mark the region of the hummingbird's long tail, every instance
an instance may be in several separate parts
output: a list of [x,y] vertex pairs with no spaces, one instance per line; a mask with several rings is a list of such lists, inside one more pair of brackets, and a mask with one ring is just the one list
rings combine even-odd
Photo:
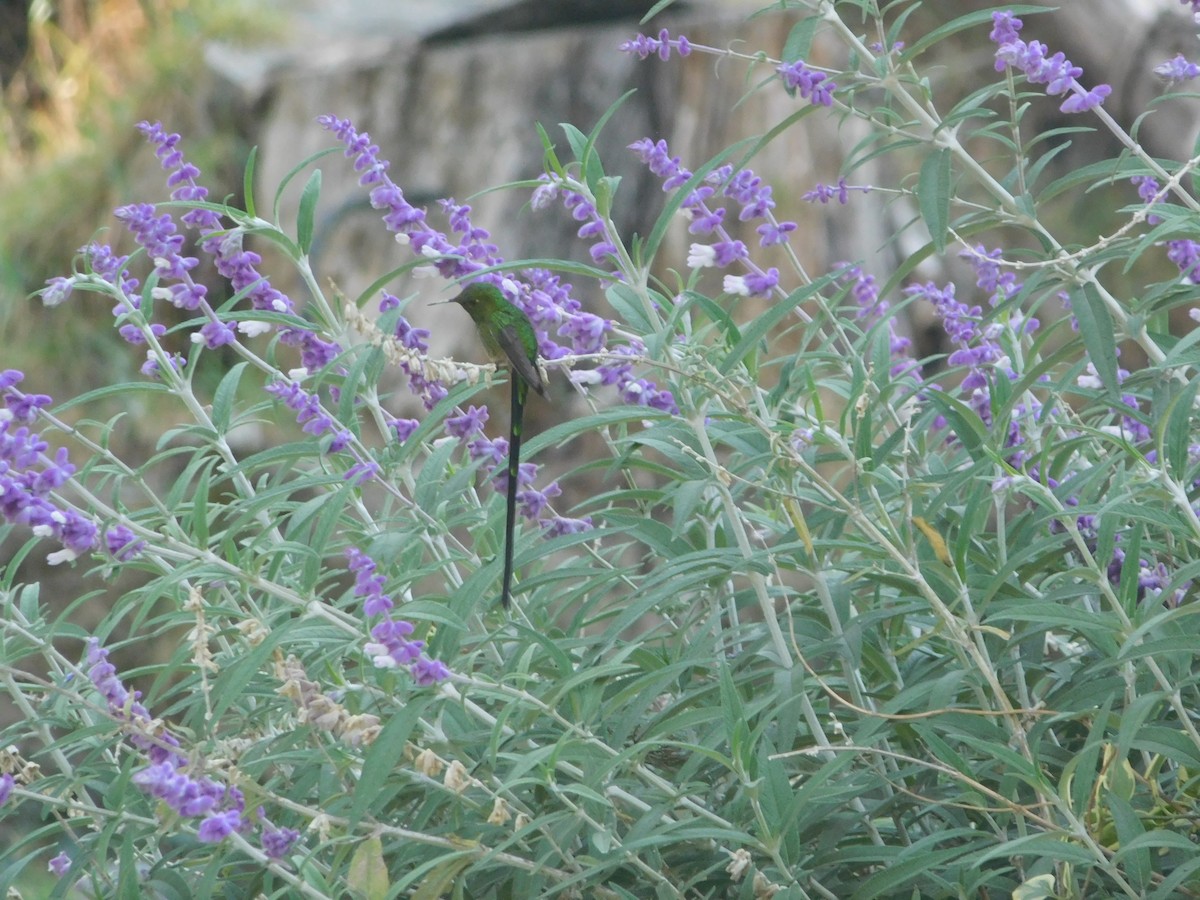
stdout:
[[521,434],[525,394],[527,389],[520,376],[513,372],[510,386],[511,402],[510,432],[507,477],[506,511],[504,545],[504,563],[501,600],[503,608],[507,610],[510,605],[511,587],[514,563],[514,539],[516,504],[518,485]]

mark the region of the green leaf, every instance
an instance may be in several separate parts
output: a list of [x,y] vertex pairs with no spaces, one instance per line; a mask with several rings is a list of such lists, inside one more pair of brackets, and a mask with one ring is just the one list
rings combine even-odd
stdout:
[[1117,345],[1111,313],[1094,284],[1089,282],[1083,285],[1082,297],[1075,295],[1072,299],[1071,308],[1079,325],[1079,329],[1089,358],[1106,390],[1114,400],[1119,396],[1120,388],[1117,372]]
[[1200,378],[1195,378],[1171,399],[1162,429],[1162,452],[1172,476],[1183,481],[1189,468],[1189,447],[1194,441],[1192,422],[1195,411],[1195,402],[1200,383]]
[[835,275],[826,275],[791,292],[785,299],[778,301],[743,327],[739,340],[725,356],[718,367],[720,374],[726,374],[742,361],[753,350],[757,347],[760,341],[786,317],[793,315],[797,306],[833,282]]
[[254,198],[254,179],[257,157],[257,145],[250,149],[245,166],[243,178],[243,203],[246,213],[251,217],[256,217]]
[[681,0],[658,0],[643,16],[640,21],[641,24],[644,24],[659,13],[673,5]]
[[347,818],[352,827],[356,825],[378,797],[403,757],[405,744],[410,738],[429,702],[425,695],[418,695],[409,699],[395,712],[371,745],[363,762],[360,776],[354,790],[353,801]]
[[930,234],[937,253],[944,253],[949,227],[949,215],[951,196],[951,152],[946,147],[931,154],[921,166],[918,187],[918,200],[922,218]]
[[752,768],[749,759],[753,754],[749,741],[750,737],[745,708],[732,676],[731,668],[726,661],[720,663],[720,685],[721,707],[725,725],[725,734],[728,740],[730,754],[739,766],[742,772],[748,774]]
[[[965,31],[983,29],[985,32],[992,22],[992,8],[973,12],[954,18],[939,27],[924,32],[905,49],[903,55],[906,60],[914,58],[935,44],[955,34]],[[1017,15],[1030,15],[1047,12],[1047,7],[1026,5],[1004,5],[1003,9],[1010,10]]]
[[[1146,834],[1138,813],[1126,799],[1114,793],[1105,791],[1103,796],[1113,820],[1119,845],[1122,850],[1124,872],[1139,890],[1144,890],[1149,884],[1152,868],[1151,857],[1149,847],[1136,842]],[[1129,765],[1123,760],[1115,765]]]
[[605,293],[606,298],[622,323],[640,335],[647,335],[652,333],[656,330],[648,317],[641,299],[635,290],[625,283],[616,283],[607,289]]
[[[340,145],[314,153],[300,162],[287,172],[281,181],[275,193],[272,212],[274,223],[279,224],[280,210],[282,196],[287,187],[300,173],[323,157],[343,152],[344,147]],[[224,208],[218,207],[215,211],[221,213],[225,212]],[[265,232],[269,235],[274,232]]]
[[973,455],[987,440],[988,430],[977,413],[965,404],[941,390],[931,390],[926,394],[929,401],[947,420],[955,435]]
[[795,23],[786,38],[780,58],[783,63],[789,63],[809,58],[814,36],[822,20],[817,16],[809,16]]
[[582,163],[585,157],[585,151],[588,144],[588,138],[580,129],[569,123],[560,123],[560,127],[563,131],[574,156],[577,161]]
[[314,231],[315,211],[319,199],[322,180],[321,169],[316,169],[311,175],[306,183],[301,196],[298,213],[297,232],[298,245],[302,253],[308,254],[312,244]]
[[474,853],[465,853],[440,861],[429,872],[418,887],[411,893],[411,900],[438,900],[452,891],[459,882],[459,875],[474,862]]
[[211,418],[217,431],[222,434],[228,431],[231,419],[232,411],[241,377],[248,363],[240,362],[233,366],[230,370],[222,379],[213,397]]
[[360,842],[351,858],[347,874],[347,887],[367,900],[386,900],[390,887],[387,865],[383,855],[382,841],[377,834],[371,836]]

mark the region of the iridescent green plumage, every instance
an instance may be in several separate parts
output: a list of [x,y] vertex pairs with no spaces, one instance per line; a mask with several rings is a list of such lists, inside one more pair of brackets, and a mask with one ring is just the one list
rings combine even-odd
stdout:
[[505,608],[509,607],[513,567],[513,541],[519,469],[519,458],[524,406],[530,388],[545,397],[545,384],[538,366],[538,344],[535,330],[524,312],[504,297],[497,286],[483,282],[476,282],[466,286],[452,301],[460,304],[472,317],[484,346],[495,363],[509,366],[511,373],[511,407],[504,548],[504,564],[501,601]]

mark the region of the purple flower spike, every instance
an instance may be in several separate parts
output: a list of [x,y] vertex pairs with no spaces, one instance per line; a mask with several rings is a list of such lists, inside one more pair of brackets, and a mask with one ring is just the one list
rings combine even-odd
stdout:
[[1172,85],[1185,81],[1192,80],[1200,76],[1200,66],[1189,61],[1180,54],[1169,61],[1161,64],[1154,69],[1155,74]]
[[833,102],[833,92],[838,86],[824,73],[809,68],[803,61],[798,60],[794,62],[781,64],[776,69],[790,94],[799,93],[802,98],[810,100],[814,104],[831,107]]
[[662,29],[656,39],[639,33],[634,39],[622,42],[617,48],[623,52],[633,53],[643,60],[654,54],[664,61],[669,60],[672,48],[682,57],[688,56],[691,51],[691,46],[686,37],[682,36],[672,39],[667,29]]
[[1089,91],[1081,87],[1077,80],[1083,73],[1081,68],[1072,64],[1061,51],[1048,56],[1048,47],[1037,41],[1026,42],[1017,35],[1023,23],[1010,12],[993,12],[993,28],[989,36],[998,46],[996,53],[996,71],[1001,72],[1010,67],[1022,72],[1031,84],[1045,84],[1047,93],[1051,95],[1072,94],[1059,106],[1063,113],[1079,113],[1099,107],[1111,92],[1110,85],[1102,84]]

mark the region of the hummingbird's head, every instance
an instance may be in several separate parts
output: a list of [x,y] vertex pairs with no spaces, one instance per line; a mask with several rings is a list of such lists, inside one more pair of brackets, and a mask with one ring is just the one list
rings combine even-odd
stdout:
[[470,313],[485,310],[497,304],[505,298],[497,286],[487,282],[474,282],[465,286],[463,290],[449,302],[456,302]]

